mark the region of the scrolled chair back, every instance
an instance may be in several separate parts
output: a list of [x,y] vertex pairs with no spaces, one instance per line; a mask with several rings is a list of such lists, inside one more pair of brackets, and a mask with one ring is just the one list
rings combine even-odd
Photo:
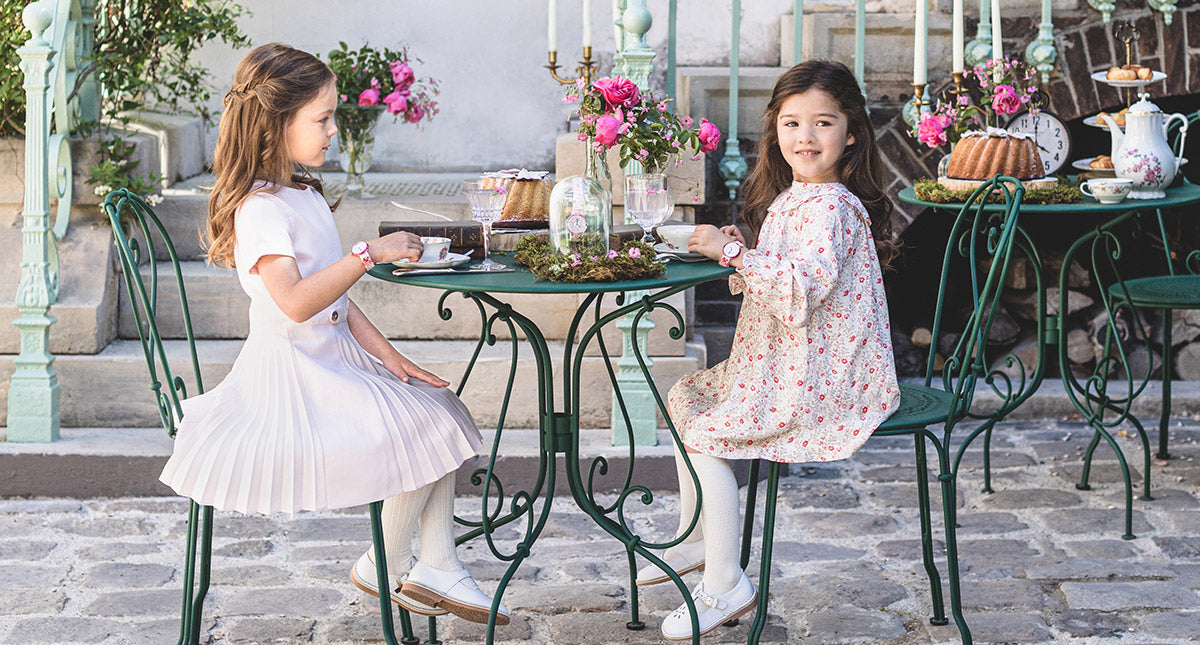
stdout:
[[[162,223],[145,201],[127,189],[119,189],[106,196],[102,207],[112,226],[123,278],[149,373],[151,389],[154,395],[163,429],[174,438],[177,424],[182,416],[181,401],[189,395],[184,379],[174,374],[160,325],[160,307],[180,307],[183,329],[188,351],[196,395],[204,392],[183,278],[177,253]],[[160,301],[160,268],[169,264],[170,276],[163,279],[173,279],[178,304],[167,288],[163,290],[164,299]],[[165,251],[166,262],[157,262],[156,257],[164,257],[158,246]]]

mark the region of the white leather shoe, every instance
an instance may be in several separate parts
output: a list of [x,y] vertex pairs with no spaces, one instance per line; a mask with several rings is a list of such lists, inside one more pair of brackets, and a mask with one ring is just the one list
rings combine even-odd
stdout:
[[[704,558],[704,544],[703,540],[691,542],[685,542],[668,549],[660,556],[668,566],[680,576],[698,570],[703,570],[705,565]],[[648,564],[637,571],[636,586],[646,586],[670,581],[670,577],[654,564]]]
[[[692,596],[696,609],[701,637],[709,633],[722,624],[746,614],[756,606],[756,590],[744,572],[737,584],[727,592],[711,596],[703,590],[703,581],[694,590]],[[692,639],[690,616],[685,602],[663,621],[661,629],[663,636],[668,640],[679,641]]]
[[[367,553],[360,557],[350,572],[352,583],[361,590],[374,597],[379,598],[377,569],[373,557],[373,549],[368,549]],[[389,574],[392,585],[390,596],[391,600],[410,612],[426,616],[439,616],[450,613],[446,610],[430,606],[408,597],[403,596],[399,591],[408,574],[398,576]],[[409,567],[413,565],[410,560]]]
[[[480,590],[469,572],[461,568],[455,571],[440,570],[418,561],[410,571],[401,589],[403,595],[448,612],[471,622],[487,624],[493,599]],[[500,603],[497,612],[495,625],[507,625],[510,621],[509,609]]]

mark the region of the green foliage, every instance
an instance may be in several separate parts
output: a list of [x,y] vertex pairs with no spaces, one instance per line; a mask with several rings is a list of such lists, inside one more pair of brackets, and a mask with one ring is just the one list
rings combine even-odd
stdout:
[[621,249],[607,252],[598,236],[586,237],[571,247],[575,252],[569,255],[557,255],[546,238],[528,235],[518,243],[514,258],[519,265],[526,266],[539,279],[571,283],[596,282],[606,282],[660,278],[665,273],[665,265],[655,259],[655,252],[650,245],[637,241],[626,241]]
[[[1043,205],[1071,203],[1078,203],[1082,201],[1082,193],[1066,179],[1060,177],[1057,185],[1051,188],[1032,189],[1025,192],[1022,203]],[[914,185],[915,195],[921,200],[938,203],[964,203],[971,195],[973,190],[951,190],[931,179],[920,179]],[[994,191],[986,198],[989,203],[1003,203],[1003,195],[1001,191]]]
[[30,37],[21,20],[22,10],[33,0],[5,0],[0,6],[0,137],[10,137],[24,134],[25,108],[25,95],[23,87],[23,75],[20,69],[20,60],[16,50]]

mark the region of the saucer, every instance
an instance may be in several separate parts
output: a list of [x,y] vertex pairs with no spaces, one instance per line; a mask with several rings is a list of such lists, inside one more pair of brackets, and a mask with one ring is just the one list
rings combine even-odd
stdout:
[[669,254],[683,261],[697,261],[707,259],[703,254],[685,251],[677,251],[673,250],[665,243],[659,243],[654,245],[654,250],[658,253],[664,253]]
[[397,262],[393,264],[397,271],[402,271],[422,269],[436,269],[449,268],[461,265],[471,260],[468,255],[453,253],[448,253],[445,259],[436,261],[426,262]]
[[1093,72],[1090,77],[1095,81],[1104,83],[1114,87],[1127,88],[1139,88],[1157,82],[1164,80],[1167,76],[1164,72],[1158,71],[1153,71],[1151,80],[1144,80],[1140,79],[1134,80],[1112,80],[1107,78],[1107,70]]

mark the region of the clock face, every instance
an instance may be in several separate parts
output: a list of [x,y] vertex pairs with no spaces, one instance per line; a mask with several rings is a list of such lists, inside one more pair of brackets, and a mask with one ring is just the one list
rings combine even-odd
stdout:
[[1027,134],[1033,137],[1038,147],[1046,175],[1051,175],[1059,171],[1069,160],[1071,151],[1070,135],[1066,126],[1058,117],[1047,111],[1041,110],[1037,112],[1024,111],[1016,114],[1005,127],[1010,131]]

